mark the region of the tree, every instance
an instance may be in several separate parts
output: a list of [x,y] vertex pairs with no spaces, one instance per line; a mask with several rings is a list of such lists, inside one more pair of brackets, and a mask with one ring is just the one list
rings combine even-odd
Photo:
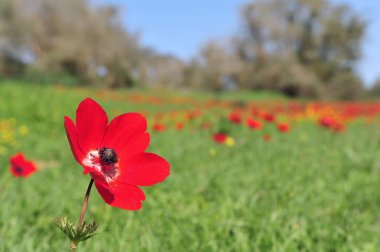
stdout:
[[[49,0],[5,0],[0,2],[0,45],[4,45],[0,52],[13,52],[14,58],[20,58],[26,54],[31,55],[32,60],[30,67],[46,72],[53,72],[58,71],[81,77],[87,82],[92,83],[102,78],[108,86],[113,87],[125,85],[132,85],[132,73],[140,58],[142,50],[137,36],[127,31],[121,23],[117,9],[111,6],[90,6],[86,0],[67,0],[63,1]],[[106,79],[98,75],[100,68],[106,69]]]
[[137,78],[146,85],[152,87],[164,87],[177,88],[181,86],[184,80],[183,79],[184,75],[183,74],[185,68],[185,64],[178,58],[174,56],[170,55],[163,55],[159,54],[153,50],[145,50],[143,55],[140,60],[139,69],[139,73]]
[[371,97],[379,99],[380,97],[380,77],[376,79],[373,84],[371,88],[367,91],[367,95],[370,97]]
[[0,73],[7,76],[19,74],[23,73],[25,69],[25,65],[22,61],[21,53],[25,51],[25,46],[23,41],[27,40],[26,39],[26,29],[24,23],[22,19],[20,19],[21,15],[19,8],[22,3],[20,0],[2,0],[0,3]]
[[234,88],[236,87],[237,75],[240,67],[240,61],[234,53],[230,44],[228,41],[224,43],[222,42],[211,41],[202,47],[198,56],[194,58],[185,71],[186,76],[185,80],[188,81],[190,86],[217,91]]
[[[344,86],[351,82],[355,82],[355,87],[361,87],[361,83],[354,71],[355,64],[360,56],[360,44],[367,24],[362,20],[348,7],[344,5],[332,5],[326,0],[257,0],[244,6],[242,10],[242,15],[245,27],[243,34],[237,37],[235,41],[236,53],[245,65],[241,75],[242,81],[241,86],[249,88],[269,88],[279,90],[290,90],[295,95],[304,93],[306,88],[310,94],[327,93],[330,86],[343,85],[340,89],[343,93],[335,93],[336,97],[347,98],[353,98],[354,92],[350,96],[344,90]],[[293,76],[292,72],[297,72],[299,76]],[[346,81],[336,81],[342,78]]]

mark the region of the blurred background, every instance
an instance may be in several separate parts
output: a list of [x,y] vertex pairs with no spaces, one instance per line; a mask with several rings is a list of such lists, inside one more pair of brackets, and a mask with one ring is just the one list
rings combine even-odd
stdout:
[[97,86],[108,88],[128,88],[132,87],[204,90],[218,92],[226,90],[268,90],[282,93],[291,97],[352,99],[380,96],[380,26],[379,3],[375,0],[362,1],[346,0],[264,0],[250,1],[238,0],[216,1],[189,1],[181,2],[173,0],[160,1],[84,0],[0,0],[0,79],[15,79],[29,83]]
[[[109,119],[130,111],[142,113],[147,119],[151,141],[147,151],[163,156],[171,164],[171,175],[161,184],[143,189],[147,196],[142,210],[134,212],[113,208],[106,204],[95,190],[91,193],[85,221],[100,223],[99,235],[79,245],[82,251],[358,251],[379,252],[380,242],[380,0],[329,0],[187,0],[111,0],[0,0],[0,251],[63,251],[68,249],[68,240],[54,224],[54,218],[66,215],[72,222],[77,220],[89,178],[72,156],[63,125],[64,115],[73,119],[79,103],[86,97],[94,98],[107,112]],[[9,159],[17,153],[22,153],[37,166],[37,172],[28,178],[11,176]],[[13,171],[19,170],[14,164]]]

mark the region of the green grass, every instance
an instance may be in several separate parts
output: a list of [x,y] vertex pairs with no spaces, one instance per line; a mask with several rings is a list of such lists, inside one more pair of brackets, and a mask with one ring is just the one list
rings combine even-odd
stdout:
[[[166,158],[171,163],[171,175],[164,183],[144,189],[147,198],[140,211],[134,212],[113,208],[104,203],[96,190],[92,190],[86,221],[96,221],[100,226],[98,235],[79,245],[78,251],[380,251],[380,136],[378,128],[358,123],[351,124],[348,131],[341,134],[335,134],[316,127],[311,121],[295,125],[289,134],[274,134],[271,142],[265,142],[261,140],[262,133],[252,132],[241,126],[233,127],[232,132],[236,143],[234,147],[220,146],[212,143],[209,131],[185,129],[182,133],[171,129],[162,133],[152,133],[149,150]],[[0,85],[0,122],[14,117],[13,132],[14,144],[3,143],[4,149],[0,159],[0,251],[68,251],[69,242],[62,232],[54,225],[54,219],[59,216],[67,216],[74,221],[78,220],[82,202],[90,177],[82,174],[82,168],[74,161],[68,144],[63,126],[63,115],[73,117],[78,103],[86,96],[94,97],[113,116],[122,112],[147,110],[152,111],[191,108],[191,105],[154,105],[134,104],[128,101],[129,91],[118,92],[117,100],[113,99],[112,93],[86,89],[64,89],[45,86],[19,85],[8,83]],[[14,179],[8,172],[8,156],[20,150],[40,164],[40,171],[27,179]],[[30,132],[26,135],[18,134],[18,128],[25,124]],[[208,155],[211,148],[217,152],[215,156]]]

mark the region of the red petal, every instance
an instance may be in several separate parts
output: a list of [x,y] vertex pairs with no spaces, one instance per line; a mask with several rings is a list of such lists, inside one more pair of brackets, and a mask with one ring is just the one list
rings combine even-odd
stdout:
[[141,114],[135,113],[126,113],[115,118],[111,121],[107,128],[101,147],[106,147],[113,148],[116,152],[121,158],[126,158],[131,157],[137,154],[145,151],[148,146],[150,141],[149,134],[144,132],[147,130],[147,123],[145,118]]
[[151,153],[141,153],[126,161],[120,164],[121,168],[120,173],[121,171],[120,177],[118,177],[118,180],[130,184],[142,186],[150,186],[163,181],[170,173],[170,164],[166,160],[159,156],[155,154]]
[[9,169],[12,174],[17,177],[27,177],[29,176],[37,170],[37,169],[34,163],[30,161],[27,161],[22,153],[18,153],[16,154],[10,158],[11,165],[10,169]]
[[35,167],[34,163],[30,162],[26,162],[23,167],[23,171],[21,176],[26,177],[30,176],[32,174],[36,171],[36,165]]
[[23,154],[22,153],[18,153],[14,155],[10,158],[10,161],[12,166],[22,165],[23,162],[25,162],[25,158]]
[[109,205],[120,208],[128,210],[139,210],[142,206],[142,201],[146,200],[145,199],[145,196],[143,191],[139,188],[137,186],[124,184],[125,183],[118,183],[117,181],[113,181],[110,185],[114,198],[113,202]]
[[13,165],[12,167],[9,168],[9,170],[13,176],[18,177],[22,177],[22,175],[14,169]]
[[76,112],[76,123],[78,131],[78,142],[81,149],[83,153],[87,153],[91,150],[94,150],[99,147],[99,145],[104,135],[108,121],[107,115],[103,108],[97,103],[93,99],[87,98],[80,103]]
[[114,200],[115,199],[114,195],[110,192],[109,186],[105,180],[104,181],[104,177],[99,179],[94,178],[93,174],[90,172],[92,176],[94,179],[95,185],[99,193],[103,199],[107,204],[111,204]]
[[77,161],[80,164],[84,157],[84,155],[79,146],[78,141],[78,131],[74,123],[69,117],[65,116],[64,119],[64,124],[68,140],[74,157]]
[[116,181],[112,181],[108,184],[103,177],[99,174],[95,174],[90,172],[95,181],[95,185],[99,193],[105,202],[111,206],[128,210],[138,210],[142,207],[142,203],[145,199],[145,196],[142,190],[136,186],[120,183]]

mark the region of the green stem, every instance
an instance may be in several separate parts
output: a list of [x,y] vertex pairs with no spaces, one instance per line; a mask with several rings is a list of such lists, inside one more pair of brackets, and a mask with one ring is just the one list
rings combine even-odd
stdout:
[[[88,186],[88,187],[84,200],[82,209],[79,220],[77,226],[77,231],[81,230],[83,225],[85,212],[86,212],[87,205],[91,190],[94,181],[92,178]],[[76,249],[76,245],[75,243],[75,247],[74,251]]]

